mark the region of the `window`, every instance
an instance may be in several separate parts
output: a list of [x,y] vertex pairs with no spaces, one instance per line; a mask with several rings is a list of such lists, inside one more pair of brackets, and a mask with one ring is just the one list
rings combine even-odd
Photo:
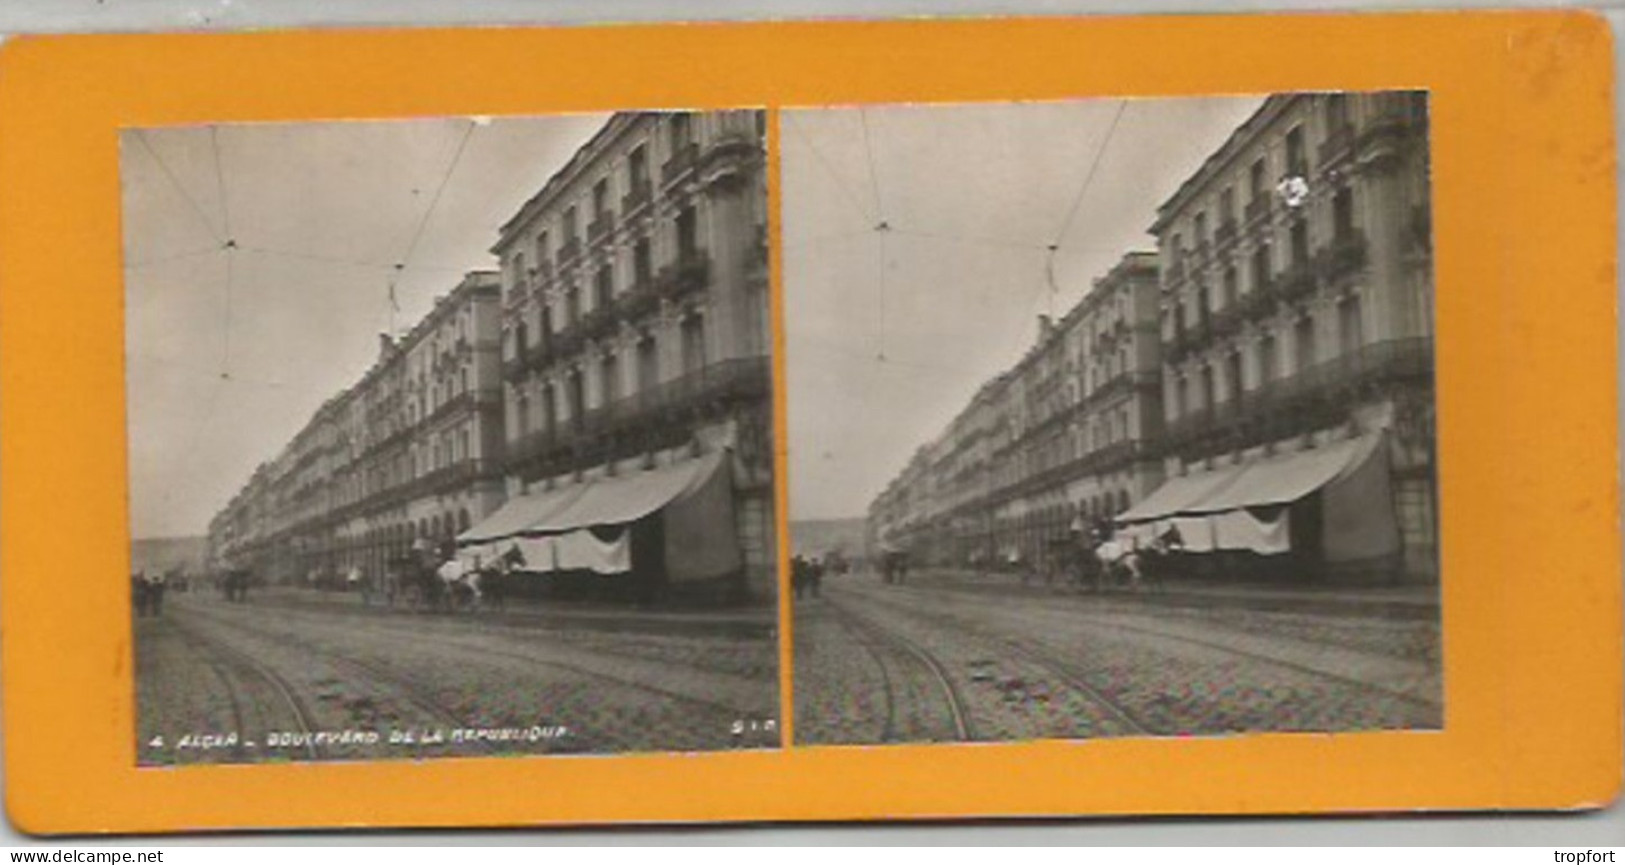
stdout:
[[1210,409],[1216,404],[1216,386],[1214,370],[1210,365],[1204,365],[1201,370],[1201,403],[1204,408]]
[[628,159],[628,165],[630,185],[630,191],[632,195],[647,194],[649,181],[646,147],[639,145],[630,152]]
[[650,244],[648,238],[640,238],[633,247],[633,259],[634,281],[639,286],[648,286],[652,280],[652,258]]
[[526,260],[523,252],[518,252],[513,256],[511,280],[512,292],[523,291],[526,286]]
[[1356,295],[1351,295],[1343,300],[1338,306],[1339,320],[1339,348],[1342,355],[1349,355],[1358,351],[1363,344],[1363,329],[1360,298]]
[[530,412],[528,395],[522,391],[518,394],[516,401],[515,420],[516,437],[523,437],[529,433]]
[[565,297],[566,315],[566,327],[573,327],[579,322],[581,313],[580,294],[578,287],[573,285],[568,290]]
[[1195,216],[1193,221],[1194,229],[1194,243],[1199,246],[1205,243],[1208,239],[1207,218],[1205,212],[1198,212]]
[[1228,397],[1232,401],[1238,399],[1244,389],[1243,382],[1242,360],[1239,352],[1232,351],[1226,358],[1226,369]]
[[693,205],[688,205],[681,210],[676,221],[677,243],[680,258],[686,259],[697,252],[697,217]]
[[1249,175],[1249,201],[1255,202],[1261,200],[1267,193],[1265,181],[1267,172],[1266,159],[1261,156],[1251,164]]
[[1308,167],[1304,152],[1304,143],[1301,125],[1290,130],[1286,136],[1287,168],[1288,175],[1303,176],[1308,174]]
[[595,273],[595,296],[594,300],[596,309],[606,309],[611,305],[613,297],[613,265],[606,264]]
[[1263,246],[1253,250],[1253,291],[1269,291],[1269,247]]
[[539,265],[545,262],[549,259],[549,236],[548,232],[544,230],[538,236],[535,247],[536,259]]
[[1223,292],[1225,309],[1232,309],[1237,304],[1239,291],[1237,271],[1233,265],[1227,265],[1223,274]]
[[593,185],[592,194],[593,212],[595,220],[607,219],[609,215],[609,191],[607,178],[602,178]]
[[1219,220],[1221,226],[1229,226],[1233,224],[1236,217],[1234,188],[1226,187],[1221,192],[1219,202]]
[[1294,267],[1302,267],[1307,266],[1310,256],[1310,246],[1307,221],[1303,219],[1297,219],[1292,225],[1290,231],[1290,240],[1291,260]]
[[542,428],[550,433],[555,429],[557,422],[557,409],[555,389],[550,381],[543,386],[541,399],[542,405]]
[[1300,371],[1305,370],[1314,365],[1316,358],[1314,323],[1312,317],[1306,316],[1296,322],[1294,333],[1294,340],[1296,344],[1298,367]]
[[1276,340],[1273,334],[1267,333],[1259,340],[1259,378],[1262,385],[1274,380],[1277,368],[1277,351]]
[[646,334],[637,342],[637,386],[640,391],[646,391],[655,387],[658,383],[658,365],[657,344],[655,339],[652,335]]
[[540,312],[540,324],[537,341],[538,345],[547,345],[551,339],[552,331],[553,333],[551,308],[547,305],[543,305]]
[[692,114],[684,113],[672,114],[669,126],[670,146],[673,159],[682,158],[684,152],[693,142]]
[[685,374],[695,372],[704,367],[706,362],[704,320],[702,316],[692,315],[682,321],[681,329],[683,370]]
[[617,355],[609,354],[602,359],[600,368],[601,378],[601,404],[606,406],[615,403],[620,397],[620,373]]
[[579,235],[579,229],[578,212],[576,206],[572,205],[565,210],[562,232],[564,236],[564,242],[568,243],[576,240]]
[[579,369],[572,369],[567,377],[567,394],[572,421],[575,425],[579,426],[585,413],[585,394],[582,374]]
[[1327,95],[1323,104],[1324,119],[1329,135],[1345,129],[1350,125],[1349,108],[1348,98],[1346,94],[1337,93]]
[[1333,236],[1338,241],[1344,241],[1350,239],[1354,233],[1354,204],[1352,190],[1346,186],[1337,190],[1333,197],[1332,205],[1333,213]]

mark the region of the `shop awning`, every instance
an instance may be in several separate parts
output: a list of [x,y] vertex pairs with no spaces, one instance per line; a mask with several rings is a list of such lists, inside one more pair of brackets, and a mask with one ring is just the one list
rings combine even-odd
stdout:
[[717,451],[678,464],[602,478],[582,485],[582,492],[564,507],[549,514],[521,530],[524,534],[548,534],[595,526],[621,525],[633,522],[659,510],[686,492],[703,484],[715,474],[729,452]]
[[557,489],[515,497],[480,522],[458,536],[457,543],[461,546],[471,546],[509,538],[546,519],[553,514],[562,510],[582,495],[587,488],[586,484],[574,484]]
[[1316,492],[1347,471],[1363,463],[1370,455],[1381,438],[1377,434],[1333,442],[1313,449],[1258,460],[1244,464],[1243,470],[1232,482],[1214,490],[1202,499],[1185,506],[1184,513],[1217,513],[1244,508],[1288,504]]
[[1133,523],[1162,518],[1186,512],[1192,507],[1233,482],[1244,471],[1244,466],[1236,465],[1174,477],[1152,492],[1148,497],[1115,518],[1118,523]]

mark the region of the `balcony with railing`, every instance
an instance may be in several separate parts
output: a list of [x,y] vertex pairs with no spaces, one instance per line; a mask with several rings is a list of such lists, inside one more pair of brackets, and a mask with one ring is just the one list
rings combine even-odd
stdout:
[[619,323],[612,304],[605,304],[594,308],[583,315],[580,324],[581,331],[588,339],[598,339],[611,334],[618,328]]
[[1316,270],[1325,281],[1333,282],[1341,279],[1363,267],[1367,259],[1367,245],[1363,233],[1358,231],[1349,231],[1341,236],[1335,237],[1329,245],[1320,250],[1315,262]]
[[1222,251],[1234,243],[1238,235],[1238,226],[1233,218],[1222,220],[1216,227],[1214,237],[1216,251]]
[[586,336],[580,319],[576,322],[568,325],[559,331],[554,337],[552,341],[555,357],[568,358],[581,352],[585,344]]
[[1319,161],[1323,169],[1331,168],[1351,158],[1354,150],[1355,132],[1352,123],[1343,122],[1331,126],[1327,135],[1318,148]]
[[533,292],[539,293],[545,290],[547,284],[553,280],[555,273],[552,262],[544,260],[529,269],[530,287]]
[[582,246],[579,236],[572,236],[565,239],[558,248],[556,258],[557,267],[561,270],[571,265],[581,256]]
[[690,142],[678,148],[662,165],[661,174],[663,185],[671,185],[693,170],[698,162],[699,150],[697,144]]
[[658,293],[664,298],[676,300],[704,288],[708,281],[710,273],[710,260],[708,255],[701,250],[690,250],[681,253],[679,259],[661,269],[656,281]]
[[706,366],[664,382],[652,384],[632,394],[583,413],[573,424],[561,425],[552,430],[532,432],[512,442],[509,457],[516,466],[567,458],[581,446],[590,447],[595,453],[616,452],[615,442],[622,440],[634,442],[619,449],[631,452],[650,433],[668,433],[689,428],[681,420],[688,413],[704,414],[713,407],[762,400],[768,396],[771,374],[767,356],[730,359]]
[[607,210],[596,215],[594,219],[587,226],[587,239],[589,244],[595,244],[604,240],[612,234],[615,221],[614,214]]
[[1404,227],[1404,238],[1407,251],[1413,254],[1431,254],[1432,243],[1431,209],[1426,203],[1411,208]]
[[1291,262],[1286,269],[1275,279],[1276,293],[1282,301],[1293,302],[1312,294],[1317,286],[1316,270],[1311,261],[1305,259]]
[[1173,257],[1166,269],[1167,281],[1170,284],[1179,282],[1183,280],[1186,274],[1185,253],[1179,253]]
[[1211,329],[1215,339],[1222,339],[1230,337],[1240,330],[1243,320],[1243,312],[1239,300],[1214,313],[1211,317]]
[[1346,419],[1351,402],[1375,388],[1405,382],[1430,384],[1433,368],[1433,344],[1430,337],[1415,337],[1372,343],[1289,376],[1274,379],[1223,404],[1170,420],[1160,443],[1163,453],[1212,451],[1217,448],[1240,449],[1335,425]]
[[421,423],[429,424],[462,411],[469,411],[485,408],[494,408],[500,405],[501,395],[497,388],[473,388],[459,393],[443,402],[432,410]]
[[634,282],[616,297],[616,308],[627,321],[635,321],[643,318],[658,309],[660,294],[657,290],[657,285],[653,275],[636,276]]
[[651,184],[646,179],[632,183],[630,190],[621,197],[621,212],[624,218],[631,218],[652,201],[652,191]]

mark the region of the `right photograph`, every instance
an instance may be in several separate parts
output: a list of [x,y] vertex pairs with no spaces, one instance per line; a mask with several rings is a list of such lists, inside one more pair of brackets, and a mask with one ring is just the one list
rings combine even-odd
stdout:
[[1428,94],[1394,90],[1021,103],[842,106],[781,112],[783,295],[796,744],[823,745],[1443,729]]

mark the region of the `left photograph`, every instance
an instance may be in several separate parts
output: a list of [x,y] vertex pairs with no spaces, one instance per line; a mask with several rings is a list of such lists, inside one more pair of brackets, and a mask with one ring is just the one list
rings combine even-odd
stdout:
[[136,757],[141,766],[774,748],[781,744],[765,112],[728,111],[132,128],[121,135]]

